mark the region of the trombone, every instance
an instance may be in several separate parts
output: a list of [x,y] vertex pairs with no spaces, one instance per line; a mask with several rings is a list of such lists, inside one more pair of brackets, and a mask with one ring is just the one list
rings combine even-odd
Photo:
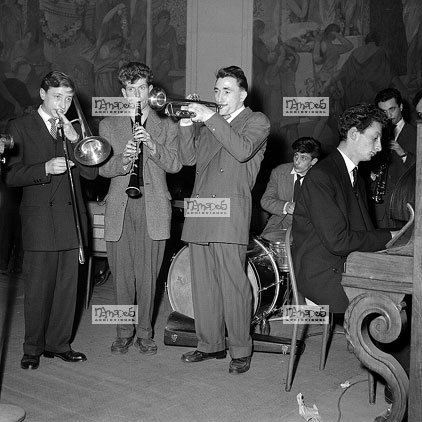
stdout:
[[[100,164],[107,159],[111,151],[111,146],[105,139],[99,136],[93,136],[83,115],[78,99],[75,94],[73,98],[78,117],[69,123],[79,121],[81,126],[82,140],[77,143],[74,148],[74,154],[75,160],[84,165],[89,166]],[[62,140],[68,177],[70,186],[72,205],[77,235],[79,258],[80,264],[85,264],[85,259],[80,221],[76,197],[73,176],[71,170],[67,145],[67,139],[64,133],[63,119],[59,119],[58,128],[58,132]]]
[[183,110],[182,107],[187,106],[191,103],[195,103],[202,104],[209,108],[213,109],[217,112],[220,107],[219,105],[213,102],[210,102],[191,99],[169,99],[163,89],[158,87],[155,87],[151,90],[148,101],[151,108],[155,110],[164,110],[164,112],[167,116],[172,117],[179,118],[177,119],[195,117],[196,114],[187,110]]

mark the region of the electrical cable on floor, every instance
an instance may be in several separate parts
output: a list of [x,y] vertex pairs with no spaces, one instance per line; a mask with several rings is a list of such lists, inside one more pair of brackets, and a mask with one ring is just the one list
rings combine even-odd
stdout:
[[337,422],[340,422],[341,420],[341,412],[340,403],[343,396],[351,387],[357,384],[369,381],[366,379],[363,380],[355,381],[345,388],[340,395],[338,399],[337,407],[339,416],[338,417]]

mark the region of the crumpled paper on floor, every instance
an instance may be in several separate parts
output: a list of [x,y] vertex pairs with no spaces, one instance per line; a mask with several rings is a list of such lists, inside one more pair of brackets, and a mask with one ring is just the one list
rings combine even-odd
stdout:
[[297,400],[299,407],[299,415],[303,417],[307,422],[323,422],[320,415],[319,414],[317,406],[314,403],[312,408],[306,406],[304,402],[304,399],[302,393],[297,394]]

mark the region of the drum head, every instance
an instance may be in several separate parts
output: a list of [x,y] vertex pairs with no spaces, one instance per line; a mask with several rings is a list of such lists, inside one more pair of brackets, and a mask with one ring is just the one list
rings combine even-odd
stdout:
[[[194,318],[191,284],[191,278],[189,252],[189,246],[184,246],[175,256],[170,267],[167,279],[167,288],[170,304],[173,310],[191,318]],[[247,262],[247,275],[251,284],[253,299],[253,313],[255,314],[260,303],[258,292],[258,275],[254,266]]]
[[177,254],[174,258],[170,267],[167,280],[167,287],[169,300],[173,310],[191,318],[194,318],[191,284],[191,280],[190,263],[188,246],[184,246]]

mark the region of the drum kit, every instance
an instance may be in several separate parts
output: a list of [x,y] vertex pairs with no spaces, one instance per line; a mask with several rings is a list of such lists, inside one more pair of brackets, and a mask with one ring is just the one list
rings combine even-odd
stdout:
[[[248,246],[246,270],[251,286],[253,299],[251,329],[255,351],[281,353],[288,354],[290,349],[290,339],[269,335],[269,322],[272,316],[277,315],[281,310],[283,305],[290,304],[292,295],[285,243],[287,229],[282,229],[264,236],[253,236]],[[197,342],[194,330],[194,315],[192,299],[190,266],[189,257],[189,246],[185,244],[173,258],[167,277],[167,291],[170,304],[173,310],[168,319],[164,339],[164,344],[195,347]],[[301,353],[304,348],[298,347],[297,353]]]

